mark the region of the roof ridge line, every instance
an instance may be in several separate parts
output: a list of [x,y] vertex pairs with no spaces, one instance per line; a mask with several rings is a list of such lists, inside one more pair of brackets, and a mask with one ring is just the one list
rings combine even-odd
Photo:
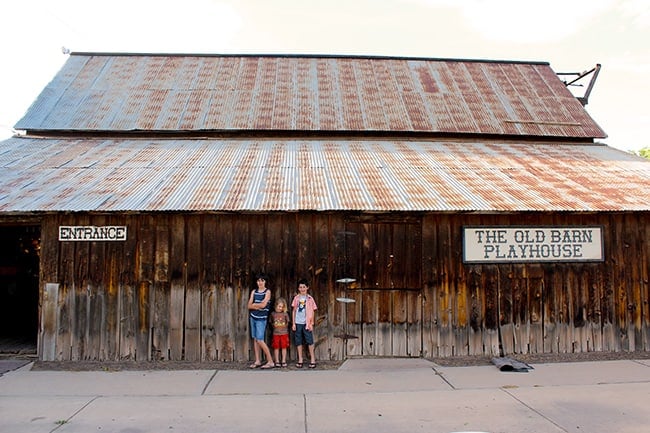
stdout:
[[549,61],[525,60],[508,60],[490,59],[452,58],[417,56],[404,56],[349,54],[289,53],[186,53],[124,52],[105,52],[83,51],[73,51],[68,54],[71,56],[97,56],[120,57],[232,57],[242,57],[277,58],[344,59],[375,60],[390,60],[423,61],[455,62],[466,63],[491,63],[524,64],[551,65]]

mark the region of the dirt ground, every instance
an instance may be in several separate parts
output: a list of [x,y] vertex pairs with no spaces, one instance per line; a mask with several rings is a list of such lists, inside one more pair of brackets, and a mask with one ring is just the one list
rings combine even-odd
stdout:
[[[205,362],[171,361],[136,362],[131,360],[115,361],[39,361],[35,360],[32,370],[51,371],[111,371],[136,370],[248,370],[250,362]],[[544,363],[597,361],[631,359],[650,359],[650,352],[584,352],[580,353],[525,354],[511,355],[509,357],[531,365]],[[440,366],[469,366],[492,365],[491,357],[467,356],[458,356],[446,358],[426,358]],[[334,370],[340,367],[342,361],[318,361],[317,369],[324,370]],[[295,362],[289,362],[287,369],[296,370]],[[302,368],[307,369],[307,363]]]
[[[233,362],[211,361],[198,362],[184,361],[157,361],[137,362],[129,360],[122,361],[50,361],[46,362],[42,361],[35,361],[32,370],[51,371],[112,371],[135,370],[249,370],[252,362]],[[343,363],[340,361],[318,361],[316,369],[325,370],[336,370]],[[295,362],[290,362],[285,369],[292,370],[298,370]],[[307,361],[302,367],[303,371],[308,369]]]

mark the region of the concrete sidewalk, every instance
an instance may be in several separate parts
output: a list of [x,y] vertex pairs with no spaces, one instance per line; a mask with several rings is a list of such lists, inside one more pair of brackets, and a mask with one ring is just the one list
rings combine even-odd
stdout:
[[516,433],[529,432],[638,433],[650,431],[650,360],[630,360],[550,364],[535,364],[531,372],[503,372],[494,366],[442,367],[422,359],[354,359],[346,361],[338,370],[298,370],[247,371],[225,370],[88,372],[30,371],[31,364],[0,376],[0,431],[13,433],[68,432],[185,432],[192,433],[215,432],[410,432],[443,433],[465,431]]

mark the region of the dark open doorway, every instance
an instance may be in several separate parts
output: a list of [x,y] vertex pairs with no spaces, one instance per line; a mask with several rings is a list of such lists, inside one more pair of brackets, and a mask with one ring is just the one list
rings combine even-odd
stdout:
[[40,226],[0,226],[0,354],[35,354],[38,328],[39,259],[40,241]]

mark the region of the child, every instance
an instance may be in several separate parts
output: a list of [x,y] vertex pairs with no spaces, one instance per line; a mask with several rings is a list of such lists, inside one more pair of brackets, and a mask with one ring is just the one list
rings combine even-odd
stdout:
[[[275,367],[271,357],[270,351],[265,341],[265,336],[268,319],[270,299],[271,299],[271,291],[266,286],[266,277],[260,274],[257,279],[257,289],[252,291],[248,303],[248,308],[250,312],[249,323],[252,337],[254,341],[253,343],[255,362],[249,366],[253,369],[256,368],[269,369]],[[262,365],[260,351],[263,351],[268,363]]]
[[274,310],[271,314],[271,321],[273,330],[272,341],[272,346],[276,367],[287,368],[287,350],[289,346],[289,316],[287,312],[287,304],[285,298],[277,298],[275,305]]
[[298,293],[293,299],[291,304],[293,312],[292,329],[295,333],[294,335],[298,359],[296,367],[303,368],[303,343],[308,346],[310,359],[309,368],[315,368],[316,364],[314,350],[313,328],[314,326],[314,313],[317,308],[316,302],[312,296],[307,293],[309,288],[307,280],[301,279],[298,283]]

